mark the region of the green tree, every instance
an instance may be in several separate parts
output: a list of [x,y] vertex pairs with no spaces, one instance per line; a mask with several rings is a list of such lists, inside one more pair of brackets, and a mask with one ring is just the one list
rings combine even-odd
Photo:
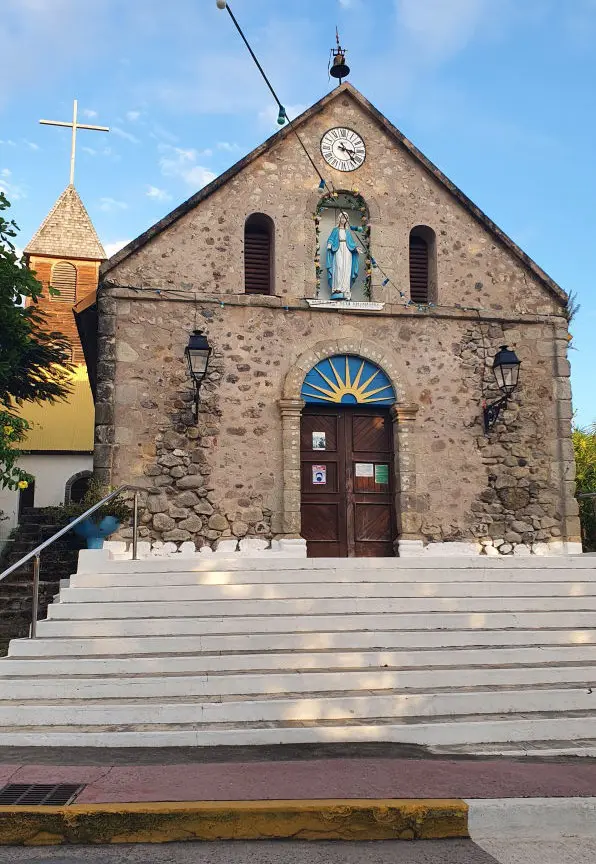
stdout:
[[[50,402],[65,398],[70,391],[70,344],[64,335],[48,329],[46,316],[38,304],[44,288],[21,257],[17,255],[13,241],[19,229],[16,223],[2,214],[11,207],[4,194],[0,191],[0,486],[15,489],[32,479],[16,466],[20,454],[15,445],[24,439],[28,426],[17,414],[18,407],[25,401]],[[25,298],[29,301],[26,309],[23,304]],[[51,294],[60,293],[53,289],[49,289]]]
[[[596,423],[585,429],[575,428],[573,432],[573,441],[576,465],[576,494],[596,493]],[[585,551],[596,551],[596,498],[579,500],[582,535],[582,539]]]

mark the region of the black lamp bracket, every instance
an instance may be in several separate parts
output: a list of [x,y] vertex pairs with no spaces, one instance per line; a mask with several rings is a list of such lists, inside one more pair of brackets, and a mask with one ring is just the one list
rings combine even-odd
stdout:
[[485,435],[487,434],[496,423],[499,417],[501,410],[505,408],[508,402],[509,396],[505,395],[496,401],[488,405],[485,403],[483,408],[484,426]]

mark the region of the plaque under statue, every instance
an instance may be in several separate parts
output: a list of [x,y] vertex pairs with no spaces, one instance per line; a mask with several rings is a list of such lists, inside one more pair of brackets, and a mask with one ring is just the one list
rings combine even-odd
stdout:
[[348,216],[343,210],[339,215],[338,226],[331,231],[327,242],[326,261],[327,278],[331,294],[330,300],[351,300],[351,289],[359,273],[358,244],[351,231]]

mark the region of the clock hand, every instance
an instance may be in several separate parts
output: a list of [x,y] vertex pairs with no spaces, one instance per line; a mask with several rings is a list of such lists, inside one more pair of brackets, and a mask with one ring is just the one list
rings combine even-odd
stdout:
[[342,150],[347,153],[351,157],[355,156],[355,151],[346,147],[341,141],[338,146]]

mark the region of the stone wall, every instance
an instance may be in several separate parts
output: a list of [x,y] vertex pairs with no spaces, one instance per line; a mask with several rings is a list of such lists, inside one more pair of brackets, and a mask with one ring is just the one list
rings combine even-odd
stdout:
[[[502,550],[555,538],[578,540],[570,435],[571,415],[563,293],[466,199],[425,162],[345,87],[302,125],[299,132],[310,152],[316,154],[323,131],[338,124],[351,127],[364,136],[367,162],[350,176],[324,168],[337,189],[357,188],[369,207],[371,253],[394,282],[384,285],[380,271],[372,271],[372,300],[385,305],[377,312],[310,309],[305,299],[316,296],[316,244],[314,216],[319,198],[318,183],[295,137],[287,130],[240,164],[191,207],[183,206],[108,269],[100,300],[96,466],[101,478],[112,483],[141,481],[146,486],[143,534],[157,540],[193,540],[199,545],[230,536],[273,536],[296,529],[296,471],[285,458],[299,409],[300,357],[345,351],[384,360],[398,398],[398,522],[410,541],[482,540],[486,548]],[[270,215],[275,227],[275,296],[244,296],[243,243],[245,218],[254,211]],[[413,226],[430,225],[437,237],[437,306],[406,308],[399,292],[409,297],[408,237]],[[519,389],[491,436],[483,435],[482,400],[495,397],[491,368],[496,350],[507,342],[523,360]],[[198,321],[214,349],[208,379],[203,386],[198,426],[193,423],[191,387],[184,361],[184,347]],[[286,410],[284,435],[280,413],[280,400],[292,401]]]
[[[560,314],[561,304],[520,261],[459,202],[432,173],[424,168],[347,92],[312,117],[299,131],[309,151],[317,157],[321,135],[330,127],[343,124],[361,133],[368,149],[365,164],[348,176],[325,165],[324,174],[339,190],[357,187],[369,207],[371,228],[370,250],[396,285],[409,296],[409,232],[415,225],[430,225],[437,237],[437,294],[440,305],[471,305],[493,312]],[[243,244],[245,218],[255,211],[270,215],[275,227],[275,294],[283,299],[314,297],[316,290],[314,214],[319,200],[318,180],[294,136],[288,133],[270,149],[248,164],[197,206],[109,271],[109,280],[120,285],[181,290],[206,295],[231,295],[244,293]],[[399,302],[394,286],[383,286],[381,273],[372,271],[372,300],[392,303]]]
[[[159,540],[212,545],[218,538],[251,536],[274,537],[284,531],[284,465],[279,404],[288,375],[295,375],[294,364],[308,346],[327,344],[330,352],[359,349],[364,343],[382,346],[400,404],[419,406],[409,426],[408,476],[416,478],[412,488],[402,489],[400,518],[406,516],[409,537],[420,537],[427,542],[464,539],[503,540],[505,547],[576,535],[568,438],[570,417],[564,319],[557,323],[521,315],[517,321],[479,321],[463,311],[418,313],[395,307],[376,314],[330,312],[300,308],[270,308],[268,298],[237,298],[222,304],[152,296],[114,288],[102,290],[103,329],[114,329],[113,335],[101,337],[103,377],[98,384],[98,419],[111,419],[97,428],[96,466],[113,485],[140,480],[145,488],[142,536]],[[481,399],[493,397],[491,364],[498,347],[506,342],[515,346],[522,362],[519,389],[493,433],[483,436]],[[197,315],[214,350],[202,390],[198,424],[194,423],[192,390],[184,359],[184,348]]]

